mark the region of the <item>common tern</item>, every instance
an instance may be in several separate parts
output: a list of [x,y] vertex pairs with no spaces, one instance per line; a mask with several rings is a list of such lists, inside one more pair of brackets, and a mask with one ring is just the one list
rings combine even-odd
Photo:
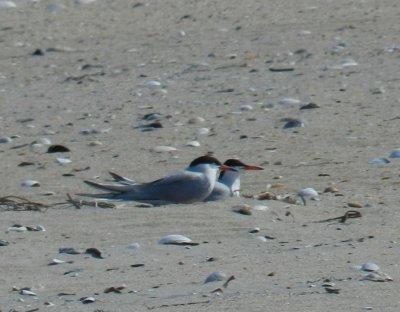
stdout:
[[263,168],[258,166],[250,165],[245,164],[239,160],[235,159],[229,159],[223,164],[236,170],[224,171],[221,172],[212,192],[204,201],[214,201],[223,199],[229,197],[240,196],[240,173],[244,171],[251,170],[263,170]]
[[190,203],[202,201],[210,195],[215,185],[219,171],[231,171],[236,170],[226,165],[222,165],[216,158],[207,155],[199,157],[192,161],[188,167],[184,170],[173,173],[161,179],[147,183],[138,183],[133,180],[125,178],[114,173],[110,173],[118,183],[106,184],[87,181],[83,181],[87,184],[95,188],[112,192],[104,194],[79,194],[81,195],[99,198],[108,199],[131,200],[155,204],[184,203]]

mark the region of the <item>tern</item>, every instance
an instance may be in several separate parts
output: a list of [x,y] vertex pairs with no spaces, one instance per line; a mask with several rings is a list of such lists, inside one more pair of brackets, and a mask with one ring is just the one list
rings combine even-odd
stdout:
[[263,170],[263,168],[258,166],[250,165],[245,164],[239,160],[235,159],[229,159],[224,162],[224,165],[234,169],[229,171],[221,171],[221,172],[212,192],[204,201],[214,201],[223,199],[229,197],[240,196],[240,174],[242,171],[253,170]]
[[109,184],[105,184],[88,181],[83,181],[87,184],[95,188],[112,192],[103,194],[80,194],[80,195],[106,199],[130,200],[154,204],[191,203],[202,201],[210,195],[215,185],[219,171],[231,171],[236,170],[226,165],[222,165],[216,158],[207,155],[194,159],[188,167],[184,170],[173,173],[161,179],[147,183],[138,183],[134,180],[128,179],[113,173],[110,173],[118,183]]

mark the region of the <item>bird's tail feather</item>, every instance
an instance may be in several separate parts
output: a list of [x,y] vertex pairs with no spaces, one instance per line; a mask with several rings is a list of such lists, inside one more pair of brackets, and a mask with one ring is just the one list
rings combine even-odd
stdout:
[[118,184],[103,184],[85,180],[84,183],[88,184],[88,185],[98,189],[103,190],[110,191],[118,194],[132,191],[135,191],[135,187],[134,185]]

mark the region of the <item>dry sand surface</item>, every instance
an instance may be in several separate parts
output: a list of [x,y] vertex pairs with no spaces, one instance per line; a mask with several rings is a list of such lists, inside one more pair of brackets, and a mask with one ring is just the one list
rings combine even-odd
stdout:
[[[51,206],[43,211],[6,211],[7,205],[0,205],[0,238],[10,243],[0,247],[0,311],[399,311],[400,251],[399,174],[399,160],[388,155],[399,146],[400,106],[399,82],[400,48],[400,5],[397,0],[331,1],[304,0],[256,1],[99,0],[95,1],[34,1],[14,0],[16,7],[4,8],[13,2],[0,1],[0,135],[5,143],[0,144],[1,196],[16,195]],[[320,192],[320,201],[308,201],[306,206],[278,201],[235,198],[219,202],[144,208],[132,201],[113,209],[82,206],[80,210],[69,204],[55,205],[66,201],[66,195],[92,191],[82,180],[107,180],[109,170],[143,181],[149,181],[186,166],[192,159],[211,151],[221,160],[236,156],[248,163],[264,166],[265,170],[242,175],[242,194],[254,194],[267,191],[269,185],[281,186],[268,191],[295,197],[300,189],[311,187]],[[367,273],[353,267],[370,261],[374,262],[394,281],[380,282],[360,279]],[[199,246],[174,246],[157,244],[167,234],[181,234],[190,237]],[[101,250],[104,260],[86,254],[68,255],[58,253],[60,247],[73,247],[80,252],[93,247]],[[255,210],[249,217],[232,212],[232,206],[243,203],[268,206],[266,210]],[[215,270],[236,278],[225,287],[221,281],[204,284],[205,278]],[[154,121],[142,120],[149,113],[158,113],[162,128],[145,131],[139,127]],[[68,147],[71,152],[49,154],[43,137]],[[28,226],[42,225],[47,231],[7,232],[8,228],[16,223]],[[363,217],[344,221],[317,222],[342,215],[349,210],[358,210]],[[284,118],[296,118],[303,127],[284,129]],[[20,187],[24,180],[38,180],[41,187]],[[178,148],[175,152],[153,152],[158,145]],[[391,163],[378,165],[370,162],[376,157],[386,157]],[[123,286],[121,293],[104,293],[105,288]],[[37,296],[22,295],[18,292],[28,286]],[[59,165],[56,157],[70,157],[72,163]],[[74,262],[48,266],[53,258]],[[94,297],[96,301],[86,305],[79,300],[83,297]],[[336,186],[338,193],[322,193],[327,186]],[[319,108],[299,109],[309,103],[316,103]],[[194,139],[200,143],[199,148],[185,145]],[[359,203],[363,208],[350,208],[347,203]],[[253,227],[260,227],[259,234],[248,233]],[[200,128],[210,128],[208,135],[199,133]],[[259,236],[269,236],[264,242]]]

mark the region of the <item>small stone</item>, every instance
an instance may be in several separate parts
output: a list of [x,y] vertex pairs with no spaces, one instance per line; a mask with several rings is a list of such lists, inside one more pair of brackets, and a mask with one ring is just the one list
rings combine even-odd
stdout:
[[239,204],[241,205],[237,205],[232,208],[233,212],[235,212],[244,215],[252,215],[252,207],[246,204]]
[[188,120],[188,123],[191,124],[196,124],[204,122],[205,120],[204,118],[197,116],[195,117],[193,117]]
[[332,186],[328,186],[330,187],[324,188],[326,189],[322,192],[327,193],[338,193],[339,191],[336,187]]
[[40,187],[40,183],[38,181],[32,180],[24,180],[26,181],[22,181],[20,185],[22,186],[20,187]]
[[348,206],[352,208],[361,208],[364,206],[360,203],[356,202],[351,202],[347,203]]
[[47,151],[47,153],[57,153],[70,152],[69,148],[66,147],[62,145],[53,145],[49,146],[49,147]]
[[197,141],[188,141],[190,142],[186,143],[187,146],[198,147],[200,147],[200,143]]
[[79,300],[84,304],[89,304],[94,302],[97,300],[93,297],[84,297]]
[[260,228],[259,227],[255,227],[248,232],[252,234],[259,233],[260,232]]
[[91,147],[98,146],[102,146],[103,144],[102,142],[98,141],[92,141],[88,143],[88,146],[93,146]]
[[241,105],[239,109],[242,111],[249,111],[253,110],[253,107],[251,105],[245,104],[243,105]]
[[320,106],[315,103],[311,103],[304,105],[300,107],[300,110],[313,109],[320,108]]

